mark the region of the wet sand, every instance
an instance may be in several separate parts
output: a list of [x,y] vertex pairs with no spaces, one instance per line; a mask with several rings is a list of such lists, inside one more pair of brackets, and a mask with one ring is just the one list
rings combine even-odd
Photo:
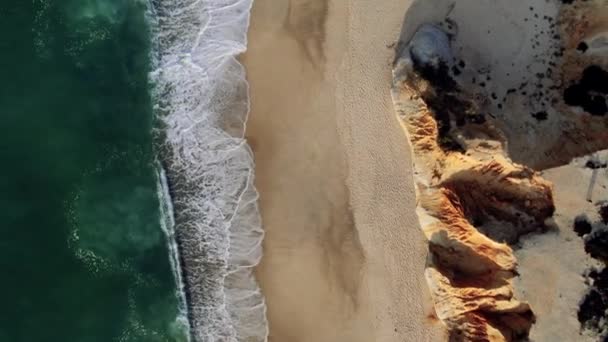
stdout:
[[256,180],[266,237],[264,243],[264,256],[256,274],[267,301],[271,341],[445,341],[442,325],[435,319],[424,277],[424,269],[427,247],[415,214],[415,193],[412,181],[410,153],[393,111],[390,95],[392,50],[389,45],[398,37],[404,13],[411,2],[388,1],[379,7],[371,3],[356,1],[280,0],[256,0],[252,12],[248,51],[242,58],[250,83],[251,109],[246,135],[254,151],[256,164]]

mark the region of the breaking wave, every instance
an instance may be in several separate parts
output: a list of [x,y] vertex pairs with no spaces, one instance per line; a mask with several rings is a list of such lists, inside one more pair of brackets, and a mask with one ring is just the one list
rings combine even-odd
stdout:
[[266,341],[268,333],[264,300],[253,276],[253,268],[260,261],[263,233],[257,202],[258,195],[253,185],[254,167],[252,153],[244,138],[245,123],[249,109],[248,88],[243,67],[235,57],[245,51],[247,31],[252,0],[150,0],[149,6],[154,40],[152,81],[154,85],[155,112],[160,122],[158,133],[160,158],[166,173],[167,188],[172,200],[175,239],[179,253],[179,260],[174,260],[174,266],[181,269],[175,274],[183,283],[192,340],[197,342],[222,341]]

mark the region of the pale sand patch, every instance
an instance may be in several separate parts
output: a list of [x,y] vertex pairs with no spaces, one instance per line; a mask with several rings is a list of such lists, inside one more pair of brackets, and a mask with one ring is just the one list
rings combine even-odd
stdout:
[[246,67],[251,89],[252,106],[246,134],[255,152],[256,164],[256,181],[266,234],[263,259],[257,270],[257,276],[267,301],[270,326],[270,341],[333,341],[445,341],[442,325],[430,318],[432,311],[424,278],[424,267],[427,247],[415,215],[415,197],[407,142],[395,117],[390,98],[391,61],[394,53],[387,46],[398,37],[401,21],[410,1],[384,1],[381,7],[371,1],[273,0],[256,0],[252,12],[248,51],[242,59]]
[[[554,217],[556,225],[554,230],[542,235],[531,235],[522,239],[522,248],[516,251],[521,276],[517,279],[515,286],[519,297],[527,299],[535,310],[537,321],[530,334],[531,339],[535,341],[572,341],[587,342],[598,341],[598,337],[587,333],[581,333],[577,315],[579,304],[588,288],[583,274],[590,268],[601,264],[585,253],[583,240],[573,230],[573,222],[576,215],[584,214],[593,222],[599,221],[597,202],[608,198],[608,178],[605,169],[592,170],[584,166],[590,157],[580,157],[565,165],[543,171],[543,177],[555,184],[554,191],[556,210]],[[608,150],[595,153],[603,161],[608,160]],[[587,200],[589,186],[592,188],[591,202]],[[592,180],[596,172],[596,181]]]

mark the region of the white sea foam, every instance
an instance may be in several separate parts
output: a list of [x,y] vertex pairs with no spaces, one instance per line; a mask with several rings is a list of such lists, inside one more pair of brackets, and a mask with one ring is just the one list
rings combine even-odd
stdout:
[[266,341],[268,332],[264,300],[253,276],[253,267],[260,261],[263,232],[257,204],[257,193],[253,186],[253,156],[244,138],[245,122],[249,108],[248,89],[244,69],[235,57],[246,49],[246,37],[252,0],[151,0],[151,16],[155,46],[155,68],[151,75],[154,83],[157,114],[163,124],[161,155],[166,172],[174,208],[175,230],[188,305],[188,313],[193,341],[197,342],[228,341]]

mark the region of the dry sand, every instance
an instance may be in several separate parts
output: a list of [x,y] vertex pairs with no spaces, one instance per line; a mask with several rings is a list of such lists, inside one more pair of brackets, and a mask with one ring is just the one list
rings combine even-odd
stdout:
[[271,342],[408,341],[445,341],[443,326],[433,318],[433,312],[424,278],[424,269],[427,247],[416,218],[409,149],[394,114],[390,97],[391,62],[393,55],[390,45],[398,36],[404,14],[411,1],[385,0],[381,6],[371,1],[323,0],[256,0],[252,12],[248,51],[242,59],[247,70],[252,104],[246,135],[255,153],[256,179],[265,231],[264,256],[256,274],[267,301]]

